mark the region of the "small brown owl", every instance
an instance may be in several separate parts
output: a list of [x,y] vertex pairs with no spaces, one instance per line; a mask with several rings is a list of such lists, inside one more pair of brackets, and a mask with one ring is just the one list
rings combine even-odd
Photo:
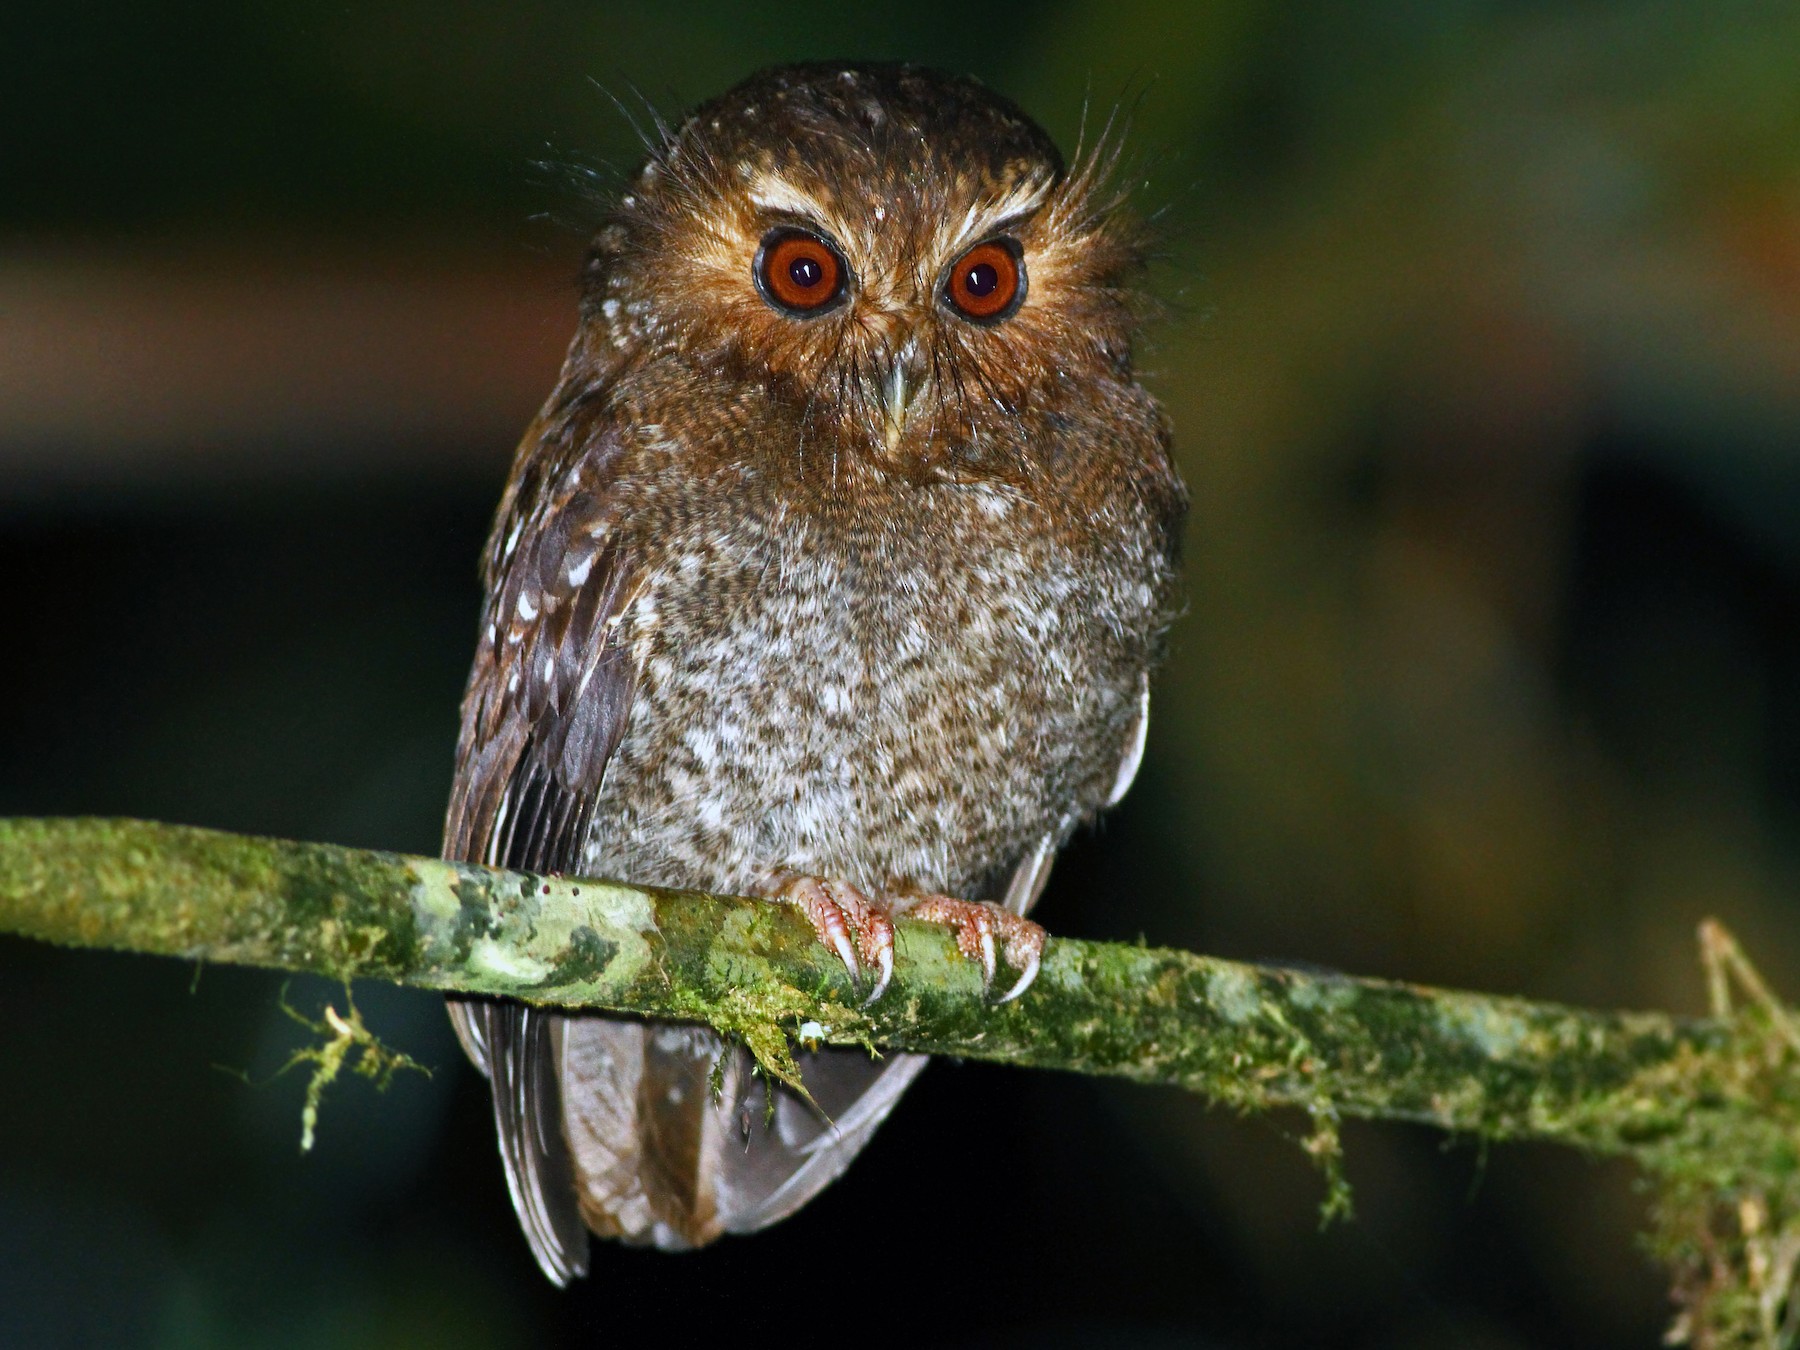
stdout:
[[[893,914],[946,924],[991,981],[1003,962],[1014,998],[1034,977],[1045,934],[1025,918],[1068,834],[1125,793],[1144,746],[1150,668],[1171,615],[1184,491],[1168,456],[1166,420],[1131,370],[1139,234],[1107,191],[1104,150],[1069,170],[1041,128],[978,82],[906,66],[801,65],[762,72],[668,130],[596,236],[584,268],[580,325],[557,386],[520,445],[485,559],[486,612],[465,702],[445,856],[493,864],[765,897],[797,906],[876,998],[893,968]],[[793,1212],[846,1167],[924,1064],[920,1057],[825,1049],[801,1058],[815,1107],[783,1091],[770,1114],[747,1056],[701,1027],[457,1000],[450,1010],[469,1055],[490,1079],[510,1194],[539,1263],[558,1284],[585,1270],[588,1231],[675,1250],[758,1229]]]

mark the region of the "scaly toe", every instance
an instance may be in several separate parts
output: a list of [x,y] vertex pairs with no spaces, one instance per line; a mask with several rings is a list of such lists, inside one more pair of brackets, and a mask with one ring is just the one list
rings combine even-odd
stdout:
[[996,949],[999,945],[1007,965],[1019,972],[1016,982],[997,1002],[1008,1002],[1022,994],[1037,977],[1046,936],[1042,927],[992,903],[963,901],[933,894],[915,900],[904,911],[911,917],[947,926],[956,934],[958,947],[964,956],[981,964],[985,989],[991,990],[996,968]]
[[764,893],[777,901],[794,906],[806,916],[820,942],[835,953],[855,983],[861,983],[865,966],[875,973],[874,985],[864,1001],[865,1006],[881,997],[891,981],[894,965],[895,937],[893,925],[884,905],[874,901],[848,882],[783,871],[772,874]]
[[962,956],[980,965],[984,990],[991,994],[999,960],[1018,973],[1014,983],[996,1002],[1005,1003],[1017,998],[1029,988],[1039,973],[1046,934],[1041,927],[994,903],[958,900],[944,895],[912,896],[875,902],[847,882],[786,872],[774,874],[766,895],[802,910],[820,942],[834,952],[854,982],[861,983],[865,967],[875,976],[862,1006],[874,1004],[889,988],[895,964],[895,932],[888,909],[952,929]]
[[782,879],[773,891],[773,898],[798,908],[808,920],[820,942],[835,952],[853,981],[860,981],[861,971],[852,937],[853,917],[842,903],[841,891],[849,888],[807,876],[793,876]]
[[874,986],[864,1000],[864,1006],[874,1003],[885,993],[893,972],[895,938],[892,920],[879,905],[847,883],[829,881],[828,887],[849,924],[857,949],[863,960],[877,972]]

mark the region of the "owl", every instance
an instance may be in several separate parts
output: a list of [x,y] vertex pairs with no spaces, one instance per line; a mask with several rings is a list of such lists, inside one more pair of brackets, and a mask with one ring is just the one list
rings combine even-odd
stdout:
[[[444,854],[485,864],[755,896],[797,908],[873,999],[887,988],[898,914],[947,926],[999,1001],[1024,993],[1037,969],[1045,932],[1028,918],[1059,845],[1127,790],[1145,745],[1149,674],[1173,611],[1185,492],[1169,457],[1166,418],[1132,373],[1141,236],[1106,183],[1112,153],[1094,150],[1070,169],[1038,125],[977,81],[904,65],[814,64],[763,71],[659,133],[592,243],[582,273],[579,327],[555,388],[521,442],[484,559],[485,615],[464,706]],[[466,1052],[488,1078],[510,1194],[537,1261],[557,1284],[585,1271],[590,1233],[677,1250],[761,1228],[793,1212],[844,1170],[924,1065],[922,1057],[825,1048],[799,1057],[810,1097],[764,1086],[746,1054],[703,1027],[461,999],[450,1010]]]

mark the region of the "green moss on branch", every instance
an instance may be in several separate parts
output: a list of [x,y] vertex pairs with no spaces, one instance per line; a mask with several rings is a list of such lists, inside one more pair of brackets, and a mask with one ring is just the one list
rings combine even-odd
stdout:
[[1700,1347],[1793,1345],[1793,1283],[1800,1250],[1800,1035],[1727,938],[1711,929],[1715,996],[1741,986],[1751,997],[1743,1011],[1690,1021],[1655,1013],[1602,1012],[1396,983],[1241,964],[1170,950],[1053,938],[1035,986],[1014,1004],[993,1005],[943,929],[901,921],[894,984],[871,1009],[796,913],[764,903],[591,880],[533,876],[381,852],[267,840],[126,820],[0,820],[0,930],[42,940],[526,999],[536,1003],[703,1021],[745,1040],[773,1070],[791,1072],[791,1039],[899,1048],[1180,1086],[1240,1110],[1298,1106],[1315,1122],[1308,1149],[1334,1168],[1341,1116],[1419,1121],[1492,1141],[1532,1137],[1635,1158],[1660,1187],[1658,1247],[1677,1270],[1687,1335]]

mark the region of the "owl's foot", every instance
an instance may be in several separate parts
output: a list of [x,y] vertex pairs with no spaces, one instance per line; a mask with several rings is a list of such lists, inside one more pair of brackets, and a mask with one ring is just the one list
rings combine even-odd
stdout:
[[1032,984],[1038,973],[1047,933],[1044,928],[994,903],[964,901],[933,894],[904,904],[905,916],[950,927],[955,932],[958,948],[966,958],[981,962],[985,987],[991,988],[996,968],[996,945],[1007,965],[1020,973],[1014,985],[997,1001],[1003,1003],[1018,997]]
[[894,928],[886,910],[846,882],[784,872],[777,875],[767,892],[772,899],[798,908],[810,922],[819,941],[837,954],[853,980],[860,981],[863,973],[857,954],[877,971],[875,985],[864,1000],[865,1007],[880,998],[890,983],[894,959]]

